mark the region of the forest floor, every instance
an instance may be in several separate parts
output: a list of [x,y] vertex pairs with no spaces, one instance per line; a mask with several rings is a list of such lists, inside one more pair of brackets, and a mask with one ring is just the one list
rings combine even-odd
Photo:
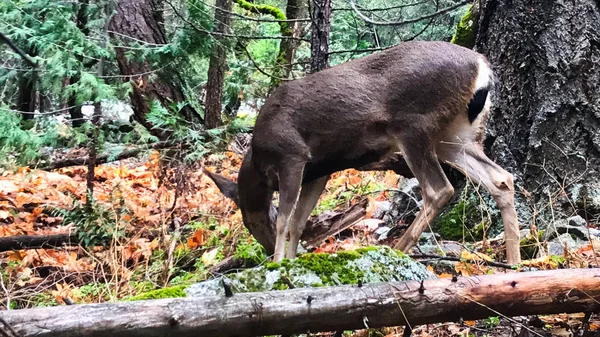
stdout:
[[[130,299],[150,290],[205,280],[213,275],[213,267],[232,255],[251,264],[261,263],[265,257],[260,247],[243,226],[240,213],[232,202],[224,197],[208,177],[201,173],[200,165],[234,179],[242,158],[232,151],[212,156],[196,167],[164,167],[157,152],[144,159],[131,159],[96,167],[93,203],[86,205],[86,168],[81,166],[65,168],[50,172],[26,168],[0,176],[0,238],[22,235],[46,235],[74,233],[75,228],[81,228],[77,237],[87,248],[76,243],[55,249],[25,249],[0,252],[0,310]],[[391,172],[362,172],[347,170],[332,176],[314,214],[344,209],[364,198],[369,199],[365,218],[341,233],[324,241],[315,251],[329,253],[377,244],[392,244],[393,239],[377,242],[374,233],[384,222],[372,218],[379,204],[390,197],[391,191],[397,188],[400,177]],[[600,316],[568,315],[534,316],[510,318],[498,316],[484,320],[430,325],[415,327],[413,336],[564,336],[599,335]],[[462,260],[443,264],[421,261],[440,277],[450,277],[454,274],[479,275],[505,272],[503,268],[488,266],[480,261],[490,259],[489,245],[479,244],[461,244],[464,248],[458,257]],[[547,269],[585,266],[598,256],[591,245],[560,257],[544,257],[523,262],[523,268]],[[402,327],[348,332],[344,336],[402,336]],[[324,333],[313,336],[334,336]]]

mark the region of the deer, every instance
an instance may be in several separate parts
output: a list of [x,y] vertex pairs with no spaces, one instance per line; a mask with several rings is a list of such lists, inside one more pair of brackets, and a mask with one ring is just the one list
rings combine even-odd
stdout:
[[[273,256],[273,262],[296,258],[300,236],[331,174],[349,168],[361,170],[392,170],[401,176],[418,179],[423,202],[417,216],[394,247],[406,253],[415,243],[454,194],[454,188],[443,171],[442,163],[456,169],[473,182],[486,188],[499,207],[504,227],[507,264],[520,263],[519,238],[519,225],[514,203],[514,177],[484,154],[483,144],[485,129],[492,105],[491,94],[494,83],[494,74],[485,56],[473,50],[450,43],[437,41],[410,41],[364,57],[349,61],[283,84],[273,91],[258,113],[250,146],[243,158],[236,183],[218,174],[203,169],[224,195],[232,199],[241,210],[243,221],[250,232]],[[274,191],[279,192],[279,208],[273,205]]]

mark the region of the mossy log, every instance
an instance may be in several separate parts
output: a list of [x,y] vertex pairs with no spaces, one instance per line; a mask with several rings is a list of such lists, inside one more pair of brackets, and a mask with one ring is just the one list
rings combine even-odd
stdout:
[[360,286],[350,285],[252,293],[234,294],[230,297],[214,296],[66,306],[18,310],[0,311],[0,319],[9,325],[21,336],[53,337],[58,336],[78,337],[161,336],[241,336],[253,336],[356,329],[403,325],[409,323],[413,326],[440,322],[479,319],[500,314],[508,316],[584,312],[592,312],[600,310],[600,269],[568,269],[535,272],[499,274],[452,279],[425,280],[422,284],[417,281],[381,283]]

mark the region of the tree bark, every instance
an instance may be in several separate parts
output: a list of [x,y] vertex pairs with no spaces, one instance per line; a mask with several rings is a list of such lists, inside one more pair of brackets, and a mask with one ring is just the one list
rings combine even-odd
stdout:
[[441,322],[479,319],[491,316],[505,315],[509,317],[521,315],[590,312],[600,310],[600,269],[568,269],[546,271],[478,276],[460,278],[455,282],[450,279],[400,282],[369,284],[360,287],[349,285],[333,287],[307,288],[257,293],[239,293],[231,297],[211,296],[193,298],[152,300],[135,302],[108,303],[16,310],[0,311],[0,317],[23,337],[85,336],[89,337],[150,336],[213,336],[254,336],[357,329],[404,325],[408,323],[412,326]]
[[[283,78],[289,78],[293,67],[292,65],[294,60],[296,51],[300,42],[295,38],[299,38],[302,31],[302,22],[298,21],[293,22],[288,22],[289,28],[291,31],[291,36],[295,39],[286,39],[281,41],[280,48],[285,52],[285,62],[283,65]],[[301,19],[306,11],[305,2],[298,0],[288,0],[286,7],[286,18],[289,20]]]
[[25,249],[40,249],[42,248],[47,249],[58,248],[64,246],[69,246],[78,245],[78,237],[74,234],[56,234],[54,235],[27,235],[3,237],[0,238],[0,252]]
[[[181,86],[183,81],[175,68],[166,66],[164,76],[169,76],[163,80],[150,80],[151,76],[155,74],[162,75],[161,71],[149,61],[143,62],[135,60],[127,60],[126,55],[127,49],[115,47],[116,57],[121,75],[131,75],[133,90],[131,97],[135,119],[149,129],[151,129],[150,123],[146,121],[145,114],[149,111],[152,100],[157,100],[167,109],[172,102],[182,102],[186,100]],[[116,13],[110,24],[110,30],[119,34],[112,33],[112,37],[123,41],[118,44],[127,44],[129,39],[122,35],[148,43],[162,45],[168,42],[163,26],[162,9],[159,0],[121,0],[116,3]],[[187,121],[194,122],[200,122],[200,116],[193,108],[187,105],[180,112]]]
[[[483,0],[476,47],[487,56],[495,71],[498,82],[486,144],[495,156],[494,160],[514,174],[518,185],[529,193],[516,193],[534,196],[526,202],[536,205],[541,214],[533,214],[521,205],[518,209],[521,219],[531,217],[532,221],[547,221],[576,213],[588,218],[600,212],[600,132],[600,66],[600,8],[598,1],[588,0],[562,2],[537,0],[525,2],[518,1]],[[549,202],[555,204],[548,208]]]
[[[211,129],[223,125],[222,116],[222,101],[225,71],[226,71],[226,56],[227,52],[225,43],[226,39],[221,37],[216,39],[211,57],[209,62],[208,79],[206,89],[205,112],[205,129]],[[220,33],[227,33],[231,24],[231,20],[232,0],[217,0],[215,12],[215,32]],[[221,7],[224,11],[219,10]]]
[[311,2],[312,29],[311,38],[311,72],[314,73],[329,67],[328,59],[329,53],[329,38],[330,32],[331,0],[316,0]]

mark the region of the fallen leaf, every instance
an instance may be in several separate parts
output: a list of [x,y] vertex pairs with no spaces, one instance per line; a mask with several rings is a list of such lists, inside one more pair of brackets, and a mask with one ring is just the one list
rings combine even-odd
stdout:
[[206,266],[210,266],[214,264],[215,264],[217,255],[219,249],[217,248],[208,251],[203,254],[201,258],[204,265]]

